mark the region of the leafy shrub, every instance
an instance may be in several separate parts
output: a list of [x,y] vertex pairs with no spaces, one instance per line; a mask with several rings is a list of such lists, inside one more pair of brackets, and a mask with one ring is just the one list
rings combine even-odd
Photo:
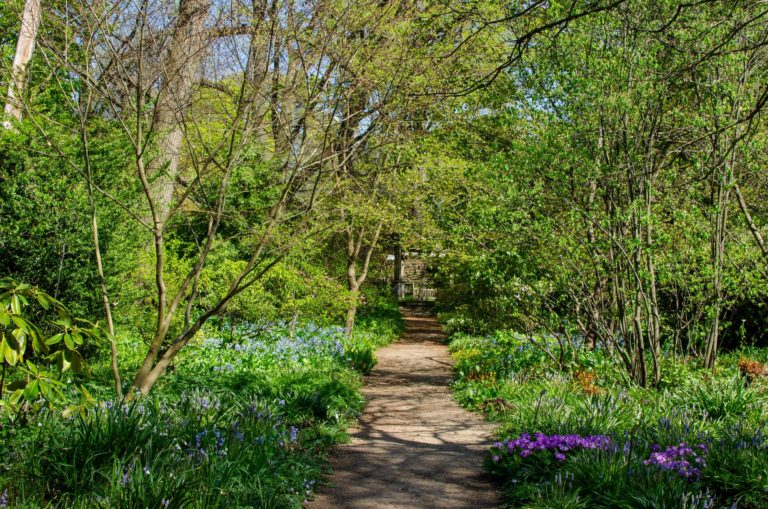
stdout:
[[377,363],[377,360],[372,346],[364,344],[360,344],[347,348],[346,354],[350,367],[359,371],[365,375],[369,375]]
[[[80,371],[84,363],[79,349],[87,339],[93,339],[98,336],[98,328],[89,322],[73,317],[63,303],[37,288],[27,285],[5,281],[0,283],[0,360],[3,375],[0,381],[0,395],[5,395],[7,399],[0,399],[0,409],[14,409],[44,401],[50,405],[65,403],[67,399],[64,394],[65,385],[61,380],[61,374],[68,370]],[[10,371],[11,382],[6,385],[6,371]]]

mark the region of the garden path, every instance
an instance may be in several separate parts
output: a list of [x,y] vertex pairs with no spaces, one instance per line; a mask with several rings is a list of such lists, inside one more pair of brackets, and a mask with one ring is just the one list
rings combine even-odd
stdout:
[[367,405],[355,429],[351,430],[352,442],[339,447],[331,461],[333,472],[330,485],[321,490],[315,500],[307,504],[308,509],[443,509],[493,508],[499,506],[497,487],[482,474],[481,461],[491,439],[492,427],[480,417],[461,408],[452,397],[449,385],[451,378],[450,356],[443,342],[445,335],[439,323],[423,308],[400,308],[406,321],[406,330],[397,342],[377,352],[378,364],[367,379],[363,390]]

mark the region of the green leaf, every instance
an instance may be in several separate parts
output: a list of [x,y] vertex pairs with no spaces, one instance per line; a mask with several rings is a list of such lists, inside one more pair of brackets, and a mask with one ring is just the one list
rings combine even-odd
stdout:
[[71,335],[67,333],[65,333],[63,338],[66,346],[69,350],[73,350],[75,349],[75,345],[73,339]]
[[39,380],[38,383],[41,394],[48,400],[53,400],[53,395],[52,388],[51,384],[44,380]]
[[9,398],[9,400],[13,405],[18,404],[22,397],[24,393],[23,389],[18,389],[13,392]]
[[19,328],[24,330],[28,330],[29,326],[29,322],[22,317],[20,316],[13,316],[11,317],[15,325]]
[[26,340],[28,335],[26,330],[16,329],[12,333],[13,339],[14,337],[17,343],[16,348],[20,355],[24,355],[26,351]]
[[2,350],[2,356],[6,362],[12,366],[15,366],[19,359],[19,355],[16,349],[10,347],[5,337],[0,345],[0,350]]
[[40,391],[47,401],[52,402],[56,399],[57,395],[61,395],[59,388],[61,384],[55,379],[48,378],[44,380],[39,380]]
[[37,367],[34,363],[27,359],[26,363],[27,367],[31,373],[35,375],[36,376],[40,373]]
[[10,334],[12,335],[5,335],[4,333],[3,337],[7,342],[10,348],[11,348],[18,352],[19,350],[19,343],[14,333]]
[[56,352],[56,359],[60,372],[64,372],[71,368],[71,363],[65,356],[63,351]]
[[82,359],[79,353],[75,351],[64,351],[64,356],[66,361],[67,361],[71,364],[71,368],[76,372],[82,370]]
[[9,314],[5,308],[0,308],[0,325],[4,326],[4,327],[9,325],[11,319],[11,315]]
[[18,295],[17,294],[13,294],[11,298],[10,306],[12,314],[20,314],[21,312],[21,303]]
[[49,350],[48,346],[45,342],[41,340],[40,336],[37,334],[31,334],[32,341],[32,345],[35,352],[44,354],[48,352]]
[[46,340],[46,344],[49,345],[54,345],[62,341],[64,335],[63,333],[59,333],[52,336],[48,339]]
[[23,392],[25,399],[30,402],[34,401],[38,397],[39,393],[39,385],[37,380],[33,380],[27,385]]
[[86,399],[86,400],[90,401],[94,400],[94,399],[90,393],[82,383],[79,387],[80,392],[81,392]]
[[37,293],[37,300],[41,307],[42,307],[46,310],[50,309],[50,304],[44,294],[40,292],[41,293]]

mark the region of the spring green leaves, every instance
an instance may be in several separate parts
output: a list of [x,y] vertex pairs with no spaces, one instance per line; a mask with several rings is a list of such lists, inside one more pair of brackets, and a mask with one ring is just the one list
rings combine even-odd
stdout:
[[11,391],[6,400],[0,401],[0,405],[16,408],[23,403],[32,403],[42,399],[50,405],[62,398],[66,385],[61,376],[69,370],[80,371],[84,366],[82,355],[78,350],[88,340],[94,339],[98,334],[98,325],[73,317],[61,302],[39,289],[30,285],[4,282],[0,284],[0,357],[2,361],[3,377],[0,393]]

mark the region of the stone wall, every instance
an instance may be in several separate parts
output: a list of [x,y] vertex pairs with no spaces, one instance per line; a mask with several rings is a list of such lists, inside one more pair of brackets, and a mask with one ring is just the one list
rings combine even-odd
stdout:
[[[403,252],[399,282],[396,289],[399,298],[412,298],[416,300],[435,300],[436,292],[433,278],[431,272],[431,267],[433,256],[423,256],[417,252]],[[389,256],[387,260],[387,266],[389,274],[387,280],[391,285],[395,282],[394,273],[395,267],[394,256]]]

